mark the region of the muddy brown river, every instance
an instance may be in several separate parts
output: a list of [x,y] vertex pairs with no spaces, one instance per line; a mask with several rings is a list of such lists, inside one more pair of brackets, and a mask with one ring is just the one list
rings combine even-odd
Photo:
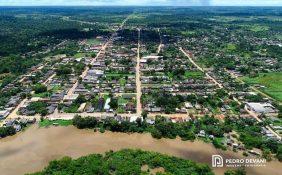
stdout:
[[[158,140],[152,138],[150,134],[134,134],[116,133],[108,132],[104,133],[94,132],[91,130],[79,130],[72,126],[64,127],[39,128],[35,124],[25,131],[14,136],[5,138],[0,140],[0,175],[19,175],[33,172],[41,170],[46,166],[50,160],[57,159],[67,155],[76,158],[93,153],[103,153],[110,150],[119,150],[125,148],[137,148],[150,151],[154,151],[209,164],[211,167],[211,155],[215,154],[219,154],[229,158],[242,158],[241,154],[230,151],[223,151],[215,149],[212,145],[199,141],[192,142],[188,141],[182,141],[179,139],[162,139]],[[248,168],[246,169],[249,175],[277,175],[282,173],[282,164],[277,161],[272,161],[264,167]],[[217,174],[222,174],[227,168],[214,168],[213,171]]]

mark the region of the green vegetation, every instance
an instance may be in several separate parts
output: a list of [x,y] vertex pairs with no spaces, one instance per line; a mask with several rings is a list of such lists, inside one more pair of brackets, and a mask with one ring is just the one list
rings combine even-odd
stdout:
[[[126,133],[136,132],[140,133],[147,132],[151,133],[153,137],[158,139],[163,138],[169,138],[173,139],[179,136],[184,140],[196,140],[196,134],[203,130],[207,133],[206,139],[210,135],[212,135],[219,139],[223,137],[223,134],[231,131],[230,127],[226,126],[221,122],[219,120],[212,117],[206,116],[197,120],[181,123],[175,123],[169,122],[164,118],[159,116],[157,117],[154,125],[150,125],[144,121],[142,122],[140,118],[136,122],[130,123],[129,121],[125,121],[119,122],[113,119],[108,119],[104,121],[99,121],[95,118],[88,117],[84,118],[80,117],[81,116],[76,116],[73,120],[73,125],[80,129],[89,128],[93,129],[96,128],[103,128],[103,129],[115,132],[128,132]],[[219,146],[223,143],[218,143]]]
[[101,174],[108,175],[112,174],[123,175],[149,175],[150,171],[145,170],[141,167],[147,166],[151,170],[157,168],[163,168],[165,172],[158,172],[157,174],[185,175],[212,175],[214,174],[208,166],[204,164],[196,163],[192,161],[169,156],[158,153],[138,150],[132,150],[126,149],[121,151],[113,152],[107,152],[104,156],[99,154],[94,154],[77,159],[73,160],[69,157],[65,157],[59,160],[51,161],[47,167],[43,171],[32,174],[35,175],[51,175],[66,174],[70,175],[81,174]]
[[228,45],[227,43],[227,49],[226,47],[227,51],[231,51],[231,52],[236,50],[236,45],[234,44],[229,43]]
[[244,77],[243,79],[246,83],[251,85],[258,84],[265,86],[267,88],[263,88],[262,91],[266,93],[272,97],[280,101],[282,101],[282,72],[277,72],[273,73],[264,73],[260,74],[256,77]]
[[87,44],[92,45],[96,45],[101,44],[101,41],[97,39],[87,39]]
[[246,171],[244,169],[240,168],[240,169],[231,170],[227,170],[224,174],[225,175],[246,175]]
[[15,131],[14,127],[10,126],[8,127],[0,127],[0,138],[2,138],[13,135],[16,133],[16,129]]
[[59,120],[61,119],[56,120],[52,120],[44,119],[45,120],[41,120],[39,123],[39,126],[42,127],[46,127],[54,125],[63,126],[67,126],[72,125],[72,120]]
[[270,30],[269,29],[269,27],[267,26],[253,25],[255,26],[249,26],[249,30],[250,30],[254,32],[262,32]]
[[37,94],[43,93],[47,91],[47,87],[45,85],[41,84],[36,84],[33,88],[33,89],[36,95]]
[[192,71],[194,72],[189,71],[185,71],[185,75],[184,73],[185,78],[187,78],[200,79],[204,77],[204,74],[202,72]]
[[37,102],[32,102],[28,105],[27,109],[29,110],[27,111],[34,111],[34,113],[39,114],[43,116],[47,115],[48,112],[46,108],[47,106],[48,105],[44,102],[39,101]]
[[65,65],[60,65],[60,67],[56,70],[56,74],[59,76],[68,75],[66,74],[71,74],[72,72],[72,70],[69,66]]
[[69,113],[76,113],[78,110],[81,104],[86,102],[87,101],[85,97],[86,96],[80,95],[79,95],[77,99],[69,106],[64,108],[64,112]]
[[257,123],[255,119],[251,118],[243,118],[239,120],[237,119],[231,118],[227,117],[229,118],[225,118],[225,127],[231,128],[233,130],[237,131],[238,134],[239,132],[239,140],[244,144],[247,149],[257,148],[262,150],[265,151],[269,151],[273,154],[276,154],[277,157],[281,157],[282,152],[280,152],[281,150],[282,144],[275,140],[271,139],[269,139],[266,137],[261,133],[262,129],[261,127],[265,125],[264,123]]

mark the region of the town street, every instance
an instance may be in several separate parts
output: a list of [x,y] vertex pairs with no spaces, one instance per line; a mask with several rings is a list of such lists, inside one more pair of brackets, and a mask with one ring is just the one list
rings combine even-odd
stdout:
[[136,71],[136,88],[137,108],[136,106],[137,115],[140,116],[142,112],[141,96],[142,96],[141,86],[140,71],[140,29],[138,29],[138,46],[137,50]]
[[192,64],[202,72],[205,73],[206,76],[210,79],[218,86],[221,88],[223,88],[223,85],[217,81],[216,80],[216,79],[211,76],[202,69],[204,68],[202,68],[197,64],[196,64],[189,54],[180,47],[180,51],[182,51],[182,52],[189,60]]
[[[97,54],[95,58],[92,59],[90,64],[92,64],[98,59],[101,54],[101,53],[105,53],[106,49],[108,45],[112,40],[113,36],[113,34],[112,34],[108,41],[102,46],[100,50]],[[72,96],[79,83],[78,79],[76,82],[76,83],[73,84],[72,88],[70,88],[67,94],[68,97]],[[89,72],[89,68],[87,65],[85,69],[82,73],[80,77],[83,79],[87,74],[88,70]],[[119,28],[120,29],[122,29],[126,22],[129,18],[128,16],[121,24]]]
[[161,36],[160,29],[159,28],[157,29],[159,34],[160,39],[160,43],[157,50],[157,54],[159,54],[163,46]]

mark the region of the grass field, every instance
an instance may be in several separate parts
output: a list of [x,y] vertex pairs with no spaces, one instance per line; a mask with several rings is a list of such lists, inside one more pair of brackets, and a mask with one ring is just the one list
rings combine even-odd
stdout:
[[184,75],[186,79],[187,78],[203,78],[204,76],[204,74],[202,72],[196,71],[191,72],[193,71],[186,71]]
[[266,87],[265,89],[262,89],[262,91],[281,102],[282,100],[282,72],[278,72],[276,73],[267,73],[261,74],[257,77],[253,78],[248,77],[244,77],[242,80],[246,82],[248,84],[258,84],[262,85]]
[[101,44],[101,41],[97,39],[88,39],[87,42],[88,45],[94,45]]
[[235,51],[237,47],[236,46],[235,44],[229,43],[229,45],[228,43],[226,47],[227,51]]
[[269,27],[267,26],[253,25],[254,26],[250,26],[249,29],[250,30],[254,32],[259,32],[268,31],[269,29]]
[[67,126],[72,125],[72,120],[51,120],[53,121],[45,119],[44,120],[39,122],[39,126],[42,127],[47,127],[55,124],[61,126]]
[[86,53],[77,53],[73,56],[76,58],[79,58],[87,56],[86,55]]

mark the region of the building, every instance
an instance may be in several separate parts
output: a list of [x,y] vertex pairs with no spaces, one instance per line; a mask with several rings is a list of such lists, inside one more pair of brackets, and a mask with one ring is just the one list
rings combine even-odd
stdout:
[[264,114],[273,115],[277,115],[278,113],[277,109],[272,105],[269,103],[246,103],[245,108],[250,111],[252,111],[258,114]]
[[78,98],[79,94],[73,94],[71,95],[65,95],[63,100],[65,104],[72,104],[72,102],[73,102]]
[[1,110],[0,113],[0,119],[4,119],[9,115],[10,111],[11,110],[6,109],[5,110]]

